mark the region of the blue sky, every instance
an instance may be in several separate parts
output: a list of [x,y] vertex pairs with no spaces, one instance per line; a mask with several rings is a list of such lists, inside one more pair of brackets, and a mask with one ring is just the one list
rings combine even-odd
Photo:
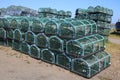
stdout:
[[120,5],[120,0],[0,0],[0,8],[5,7],[12,5],[19,5],[31,8],[37,10],[39,9],[37,8],[44,7],[49,7],[54,8],[58,10],[67,10],[65,11],[69,10],[71,11],[73,16],[74,16],[75,12],[76,9],[79,8],[87,9],[89,6],[94,6],[94,7],[98,5],[108,8],[113,9],[114,13],[113,18],[112,16],[112,21],[113,23],[119,20],[117,19],[120,18],[120,10],[119,3]]

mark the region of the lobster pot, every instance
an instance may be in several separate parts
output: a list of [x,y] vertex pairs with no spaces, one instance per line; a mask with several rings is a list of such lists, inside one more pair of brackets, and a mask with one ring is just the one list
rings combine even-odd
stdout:
[[96,34],[97,32],[98,27],[95,21],[91,20],[88,21],[91,23],[92,27],[91,32],[92,30],[92,34]]
[[87,10],[89,14],[90,13],[94,13],[94,9],[95,10],[93,6],[89,6]]
[[78,19],[88,19],[88,18],[87,14],[78,14],[80,15],[76,15],[75,18]]
[[3,22],[3,18],[0,18],[0,28],[3,28],[4,27]]
[[6,33],[7,39],[14,39],[14,31],[12,29],[8,29],[10,30],[7,30],[7,35]]
[[57,35],[58,33],[59,24],[62,22],[64,22],[64,20],[60,20],[54,19],[49,21],[45,24],[44,31],[45,29],[45,34],[48,36]]
[[13,18],[11,21],[11,29],[21,29],[21,24],[20,26],[21,22],[20,24],[21,20],[20,18]]
[[57,65],[66,69],[70,70],[71,66],[71,61],[72,59],[64,54],[57,54],[56,57],[56,65]]
[[52,21],[48,21],[45,25],[45,34],[48,35],[53,35],[57,34],[58,29],[58,25],[55,21],[51,20]]
[[49,50],[48,49],[45,49],[41,50],[41,58],[42,60],[47,62],[50,63],[55,63],[55,54]]
[[50,12],[50,16],[48,17],[52,18],[56,18],[57,12],[57,10],[55,9],[51,9]]
[[23,41],[21,44],[20,48],[21,52],[26,53],[24,54],[29,54],[30,50],[30,45],[27,43]]
[[24,18],[21,20],[21,31],[25,32],[31,29],[30,28],[30,27],[32,23],[32,20]]
[[59,13],[58,14],[57,18],[60,19],[64,19],[65,17],[65,11],[61,10],[57,12]]
[[35,39],[36,35],[31,31],[27,31],[25,34],[25,41],[30,44],[34,44],[35,43]]
[[13,40],[12,48],[15,50],[20,51],[21,43],[21,41]]
[[100,60],[99,63],[99,71],[103,70],[104,69],[110,65],[111,64],[110,59],[110,54],[106,51],[101,51],[103,52],[96,53],[95,56]]
[[34,58],[39,59],[40,59],[40,55],[41,57],[40,52],[40,48],[39,48],[35,45],[34,44],[30,46],[30,51],[29,55]]
[[104,50],[105,46],[105,44],[104,37],[98,34],[96,34],[94,35],[88,36],[74,40],[71,40],[66,43],[66,53],[71,56],[76,57],[88,57],[88,56],[93,54],[102,50]]
[[11,19],[6,18],[2,18],[3,23],[4,27],[2,28],[7,29],[8,29],[12,26],[10,26]]
[[64,41],[58,37],[56,36],[51,36],[49,39],[49,49],[54,51],[63,52],[64,50]]
[[96,74],[110,65],[110,58],[109,54],[103,51],[102,53],[97,53],[97,55],[93,55],[88,57],[88,58],[83,59],[81,58],[77,58],[72,60],[72,66],[71,71],[80,75],[87,78],[90,78]]
[[39,33],[36,37],[36,39],[35,44],[39,47],[44,48],[48,47],[48,37],[43,33]]
[[98,32],[99,34],[109,36],[110,34],[110,28],[106,28],[98,27]]
[[95,7],[95,12],[105,13],[104,7],[98,6]]
[[13,34],[14,40],[21,41],[22,41],[24,40],[23,35],[24,37],[24,33],[20,32],[22,31],[18,29],[15,29]]
[[67,18],[71,18],[72,14],[71,11],[67,11],[65,14],[66,19]]
[[94,25],[96,24],[90,24],[94,22],[93,21],[81,20],[77,20],[75,21],[70,22],[72,23],[65,22],[61,23],[59,29],[59,36],[66,39],[74,39],[82,37],[88,35],[93,34],[91,33],[95,30],[92,30],[98,27]]
[[4,28],[0,28],[0,44],[2,45],[6,45],[6,30]]
[[35,33],[42,33],[44,31],[44,27],[42,21],[39,19],[35,19],[35,21],[34,19],[31,27],[31,31]]

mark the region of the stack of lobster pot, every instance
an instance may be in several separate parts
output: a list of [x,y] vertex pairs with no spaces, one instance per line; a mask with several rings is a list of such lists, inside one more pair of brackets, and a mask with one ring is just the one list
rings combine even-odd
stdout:
[[49,17],[54,15],[52,15],[48,13],[50,9],[46,8],[48,9],[45,9],[46,14],[40,14],[41,18],[29,17],[19,17],[7,18],[0,20],[0,38],[4,39],[5,37],[6,39],[6,31],[4,30],[8,30],[7,33],[7,37],[9,45],[11,44],[13,49],[19,51],[28,55],[36,59],[40,59],[51,64],[55,64],[56,65],[64,68],[70,71],[78,74],[87,78],[89,78],[93,76],[109,66],[110,64],[110,54],[106,51],[105,50],[106,45],[105,44],[105,39],[102,35],[98,34],[98,26],[94,20],[86,19],[75,19],[69,18],[71,14],[69,11],[66,15],[63,9],[60,13],[59,11],[60,15],[55,18]]
[[98,27],[98,33],[105,37],[106,41],[108,40],[108,37],[110,34],[111,20],[112,20],[113,12],[111,9],[105,8],[101,6],[98,6],[94,7],[90,6],[89,8],[88,6],[88,13],[90,17],[88,18],[93,20],[97,23]]

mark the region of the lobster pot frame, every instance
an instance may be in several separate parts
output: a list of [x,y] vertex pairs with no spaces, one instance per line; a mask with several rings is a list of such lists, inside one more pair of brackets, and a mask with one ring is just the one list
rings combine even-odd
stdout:
[[36,35],[31,31],[27,31],[25,34],[25,41],[30,44],[34,44],[35,42]]
[[34,58],[39,59],[40,59],[41,55],[40,52],[40,48],[39,48],[35,45],[34,44],[30,46],[30,51],[29,55]]
[[110,34],[110,28],[104,28],[98,27],[98,33],[104,36],[105,34],[105,36],[109,36]]
[[28,19],[24,18],[21,20],[21,31],[25,32],[31,29],[30,28],[30,27],[32,23],[32,19]]
[[13,40],[12,48],[15,50],[20,51],[21,43],[21,41]]
[[56,36],[51,36],[49,39],[49,49],[54,51],[63,52],[64,50],[64,41],[58,37]]
[[36,37],[36,39],[35,44],[39,47],[44,48],[48,47],[48,37],[43,33],[39,33]]
[[42,60],[47,62],[50,63],[55,63],[55,54],[49,50],[48,49],[45,49],[41,50],[41,58]]
[[24,33],[20,32],[22,31],[18,29],[15,29],[13,35],[14,33],[13,38],[14,36],[14,40],[21,41],[23,41],[24,40],[23,35],[24,37]]
[[43,23],[40,19],[35,19],[35,21],[34,19],[31,27],[31,31],[35,33],[40,33],[44,32],[44,28]]
[[[68,23],[64,22],[60,24],[59,31],[59,36],[66,39],[74,39],[82,37],[88,35],[93,34],[93,32],[97,30],[97,27],[95,23],[92,22],[94,21],[82,20],[78,20],[74,21],[71,21],[71,23]],[[92,23],[94,24],[91,24]]]
[[88,36],[74,40],[71,40],[66,43],[66,52],[67,54],[72,56],[75,57],[86,57],[100,51],[105,49],[105,44],[104,37],[98,34],[96,34],[94,35]]
[[103,51],[102,53],[97,53],[97,55],[95,55],[89,56],[89,57],[84,59],[80,58],[72,59],[72,66],[71,71],[80,75],[87,78],[90,78],[101,71],[102,70],[110,65],[110,57],[109,53]]
[[70,70],[71,68],[71,61],[72,59],[64,54],[57,54],[56,57],[56,65],[57,65],[66,69]]
[[21,24],[20,26],[21,22],[20,24],[21,20],[20,18],[13,18],[11,21],[11,29],[21,29]]
[[29,54],[30,52],[30,45],[28,43],[24,42],[22,42],[20,48],[21,52],[26,53],[24,54]]
[[14,31],[12,29],[8,29],[10,30],[7,30],[7,35],[6,33],[7,39],[14,39]]

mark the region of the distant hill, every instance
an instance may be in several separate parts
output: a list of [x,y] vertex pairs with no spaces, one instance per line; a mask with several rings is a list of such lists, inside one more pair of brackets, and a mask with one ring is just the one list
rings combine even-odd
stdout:
[[38,14],[38,12],[37,11],[23,6],[19,6],[12,5],[10,6],[6,7],[8,8],[0,8],[0,16],[7,16],[5,15],[14,16],[37,16]]

